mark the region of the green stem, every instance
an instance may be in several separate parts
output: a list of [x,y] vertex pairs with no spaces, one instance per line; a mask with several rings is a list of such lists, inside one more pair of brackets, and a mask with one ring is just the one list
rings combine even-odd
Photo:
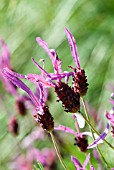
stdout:
[[[97,135],[100,136],[100,134],[93,126],[87,118],[82,114],[82,115],[86,122]],[[104,141],[110,148],[114,150],[114,146],[111,145],[108,141],[104,139]],[[85,110],[85,109],[84,108],[84,110]],[[86,108],[86,110],[87,110],[87,109]]]
[[54,146],[55,149],[58,157],[62,165],[65,170],[69,170],[68,169],[65,164],[60,153],[59,149],[54,136],[52,132],[50,132],[50,133]]
[[[87,120],[89,123],[89,127],[92,134],[94,141],[95,139],[93,132],[95,130],[96,131],[95,134],[96,132],[100,135],[94,128],[93,130],[93,126],[91,126],[89,117],[88,112],[85,101],[83,97],[81,97],[84,108],[87,119]],[[98,146],[97,147],[98,152],[103,160],[107,166],[109,168],[110,168],[106,160],[100,150]],[[83,115],[82,114],[82,116],[83,116]],[[108,144],[108,143],[107,142],[107,144]]]

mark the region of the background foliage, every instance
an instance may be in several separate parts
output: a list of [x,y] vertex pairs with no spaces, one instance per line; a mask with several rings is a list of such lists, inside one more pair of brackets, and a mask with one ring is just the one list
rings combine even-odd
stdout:
[[[33,0],[35,1],[27,0],[0,0],[0,35],[6,42],[10,51],[11,57],[11,64],[14,70],[17,72],[25,74],[30,73],[40,73],[40,71],[35,67],[31,61],[32,56],[38,61],[43,57],[45,60],[45,67],[47,71],[52,72],[52,66],[49,58],[42,48],[38,46],[35,39],[38,35],[47,42],[50,48],[56,49],[59,57],[61,58],[63,70],[69,70],[67,66],[71,65],[75,66],[72,59],[64,29],[64,25],[71,31],[76,39],[80,57],[81,65],[85,70],[88,77],[89,89],[85,99],[95,110],[99,118],[99,123],[97,128],[102,131],[104,129],[100,129],[101,122],[104,118],[104,124],[102,121],[102,127],[105,127],[105,111],[112,108],[108,100],[112,91],[114,93],[114,81],[113,77],[114,69],[114,7],[114,0],[105,0],[63,0]],[[16,138],[7,132],[7,122],[10,115],[14,114],[15,110],[13,97],[7,94],[1,82],[0,83],[0,94],[1,98],[0,119],[0,170],[8,170],[8,164],[14,154],[18,151],[17,147],[26,135],[35,126],[30,114],[26,117],[19,118],[20,126],[20,134]],[[78,150],[73,144],[74,140],[71,136],[66,134],[63,141],[63,133],[59,131],[58,135],[63,144],[59,146],[65,161],[71,170],[74,167],[70,160],[70,156],[71,154],[79,158],[80,162],[84,162],[85,155]],[[51,90],[50,97],[49,106],[55,120],[55,125],[62,124],[74,128],[74,122],[70,113],[65,113],[61,107],[61,103],[55,103],[56,97]],[[47,137],[45,142],[36,141],[36,146],[40,148],[53,146],[49,138]],[[93,165],[98,168],[97,161],[93,158],[91,159]],[[108,160],[113,166],[112,158],[112,154],[110,153]],[[57,164],[57,169],[62,169],[59,161]],[[31,89],[33,85],[29,83]],[[109,135],[107,140],[111,140]],[[4,106],[6,110],[6,113],[3,108]],[[107,149],[105,154],[109,152]],[[102,146],[102,151],[104,151]]]

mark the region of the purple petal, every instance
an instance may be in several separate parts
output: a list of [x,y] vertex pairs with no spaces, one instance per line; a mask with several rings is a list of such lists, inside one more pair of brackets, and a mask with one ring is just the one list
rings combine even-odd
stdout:
[[61,64],[61,60],[59,59],[57,55],[56,50],[51,49],[51,51],[50,49],[51,53],[53,56],[52,64],[53,64],[55,75],[57,73],[58,74],[62,72]]
[[86,167],[90,159],[90,154],[88,154],[85,161],[83,165],[84,169]]
[[8,69],[7,69],[9,73],[9,74],[13,74],[11,75],[17,78],[27,79],[26,78],[26,76],[25,75],[14,72],[12,70]]
[[63,78],[67,79],[66,80],[70,79],[68,78],[74,74],[73,72],[62,72],[64,73],[57,74],[51,73],[49,74],[51,78],[49,79],[52,80],[59,80]]
[[5,67],[11,68],[10,67],[10,54],[7,46],[3,39],[0,39],[0,45],[2,48],[2,68]]
[[48,47],[47,43],[39,37],[37,37],[36,40],[41,47],[44,48],[44,49],[48,55],[49,55],[51,60],[53,60],[53,56],[49,48]]
[[67,36],[70,47],[70,48],[72,55],[72,56],[77,67],[78,68],[80,68],[80,65],[78,52],[75,39],[74,38],[70,31],[65,27],[66,28],[64,28]]
[[43,84],[39,83],[40,96],[40,105],[43,106],[45,99],[43,98],[45,98],[44,94],[44,90],[42,85]]
[[81,164],[78,159],[73,156],[71,156],[71,160],[74,164],[77,169],[78,170],[80,166],[82,168],[83,168]]
[[93,143],[86,148],[88,149],[93,148],[97,146],[98,144],[102,143],[106,136],[107,136],[110,126],[110,121],[109,123],[108,121],[107,126],[105,130]]
[[46,81],[46,78],[42,77],[41,75],[33,74],[28,74],[26,77],[26,79],[32,82],[33,83],[38,84],[39,82],[42,83],[45,88],[55,87],[56,84],[50,81],[47,80],[49,79],[48,77]]
[[3,71],[4,76],[15,85],[19,88],[20,88],[26,92],[27,92],[31,99],[37,108],[39,106],[39,102],[37,100],[35,96],[29,88],[20,80],[15,76],[14,77],[14,72],[13,72],[7,68],[4,68]]
[[47,72],[36,62],[34,58],[32,58],[33,63],[46,75],[49,76],[48,72]]
[[68,127],[62,125],[58,125],[60,126],[54,128],[54,130],[64,131],[64,132],[72,134],[76,136],[79,134],[77,133],[72,129]]

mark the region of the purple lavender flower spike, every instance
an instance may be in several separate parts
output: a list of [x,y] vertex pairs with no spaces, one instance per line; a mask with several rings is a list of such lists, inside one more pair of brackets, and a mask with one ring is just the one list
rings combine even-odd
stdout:
[[32,100],[36,107],[37,106],[38,108],[39,104],[35,96],[29,88],[20,80],[16,77],[14,76],[14,72],[13,72],[7,68],[4,68],[2,72],[3,72],[4,76],[15,85],[23,90],[28,93],[28,94]]
[[80,64],[78,52],[75,39],[74,38],[70,31],[65,27],[64,29],[66,33],[70,47],[70,51],[71,49],[72,56],[76,65],[78,69],[80,68]]
[[106,136],[107,136],[110,126],[110,121],[109,123],[108,121],[107,126],[104,132],[91,144],[86,148],[88,149],[93,148],[97,146],[98,144],[102,143]]
[[53,118],[49,111],[48,106],[45,105],[44,100],[44,93],[41,91],[43,91],[43,87],[39,82],[39,88],[41,93],[40,94],[40,99],[39,97],[38,101],[36,97],[29,88],[20,80],[16,77],[15,77],[13,72],[7,68],[4,68],[3,71],[4,76],[15,85],[20,88],[26,92],[27,92],[34,104],[36,108],[36,111],[34,115],[33,115],[36,121],[37,122],[38,122],[43,129],[48,131],[48,132],[52,131],[54,127],[54,123]]

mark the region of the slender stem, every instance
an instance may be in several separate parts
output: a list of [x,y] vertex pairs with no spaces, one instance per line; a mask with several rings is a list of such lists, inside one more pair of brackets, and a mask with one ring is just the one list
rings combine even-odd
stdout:
[[54,136],[52,132],[50,132],[50,133],[54,146],[55,149],[58,157],[62,165],[65,170],[69,170],[68,169],[65,164],[60,153],[59,149]]
[[[100,136],[100,134],[93,126],[87,118],[82,114],[82,115],[86,122],[97,135]],[[108,146],[114,150],[114,146],[111,145],[108,141],[104,139],[104,141]],[[86,108],[86,110],[87,110],[87,109]]]
[[[90,120],[89,117],[88,112],[85,101],[83,97],[81,97],[84,108],[87,119],[89,122],[90,124]],[[105,162],[108,168],[110,168],[108,164],[100,150],[98,146],[97,145],[97,149],[104,162]],[[92,134],[94,141],[95,139],[93,132],[93,129],[89,123],[89,127]],[[100,135],[100,134],[99,133],[99,135]]]

